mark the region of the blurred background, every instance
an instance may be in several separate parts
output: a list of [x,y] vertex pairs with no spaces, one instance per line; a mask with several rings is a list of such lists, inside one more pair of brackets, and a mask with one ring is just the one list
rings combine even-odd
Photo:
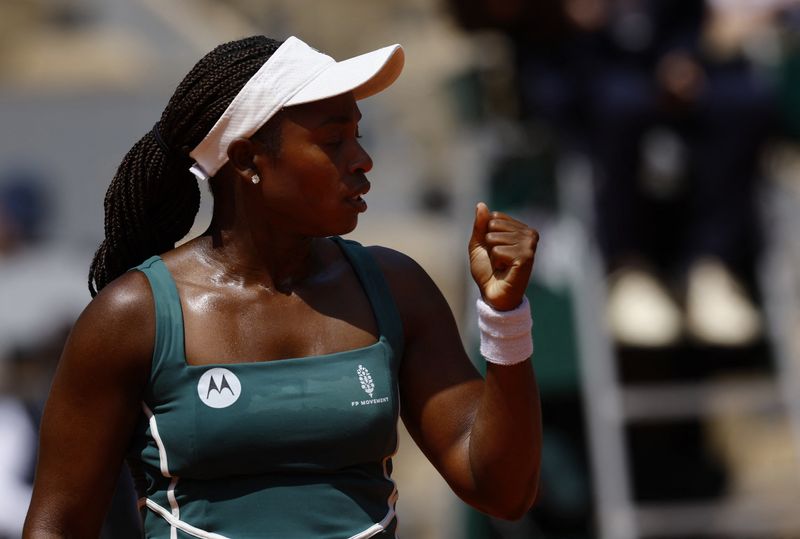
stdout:
[[[30,496],[39,418],[53,369],[70,326],[88,301],[87,266],[103,232],[103,195],[123,154],[156,122],[173,89],[198,58],[219,43],[254,33],[280,38],[295,34],[338,59],[398,41],[407,49],[405,74],[387,91],[362,103],[364,143],[375,161],[368,210],[353,237],[364,243],[389,245],[417,258],[443,290],[460,322],[465,345],[480,368],[472,305],[476,291],[469,279],[465,248],[477,200],[520,217],[539,229],[541,240],[529,292],[534,312],[535,365],[542,393],[545,435],[540,499],[527,516],[514,524],[486,518],[457,501],[405,433],[395,460],[400,536],[408,538],[800,538],[800,187],[800,4],[785,0],[359,0],[3,0],[0,13],[0,537],[18,538]],[[138,537],[132,490],[125,470],[103,533],[108,538]],[[204,187],[204,201],[191,236],[207,226],[211,203]]]

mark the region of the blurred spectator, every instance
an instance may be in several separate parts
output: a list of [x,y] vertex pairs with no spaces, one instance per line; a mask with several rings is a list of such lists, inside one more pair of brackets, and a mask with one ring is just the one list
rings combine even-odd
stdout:
[[551,0],[543,2],[452,0],[461,23],[469,29],[492,28],[501,30],[510,38],[515,54],[522,119],[547,121],[564,143],[589,155],[595,165],[596,231],[610,273],[608,315],[615,338],[623,344],[646,347],[673,344],[686,333],[703,343],[725,346],[749,345],[759,338],[763,329],[752,285],[753,264],[759,245],[754,192],[760,150],[772,127],[775,91],[745,54],[749,39],[771,23],[786,1],[776,0],[752,3],[729,0]]
[[[59,316],[57,324],[42,325],[37,317],[45,318],[50,309],[35,299],[40,285],[49,282],[49,276],[42,276],[42,270],[55,274],[58,266],[35,267],[29,255],[41,238],[43,220],[47,211],[43,191],[36,175],[28,170],[7,170],[0,182],[0,313],[0,537],[19,537],[31,494],[32,475],[35,463],[38,419],[42,401],[47,390],[52,369],[63,342],[64,330],[69,322]],[[45,343],[50,353],[40,354],[32,351]],[[81,305],[77,303],[72,310],[71,317],[76,314]],[[60,310],[56,296],[54,312]],[[53,349],[49,342],[60,339]],[[33,314],[31,307],[43,311]],[[41,284],[36,276],[45,278]]]
[[[65,246],[54,245],[46,241],[46,224],[51,209],[39,174],[25,168],[8,170],[0,175],[0,315],[0,539],[19,537],[30,499],[36,456],[38,426],[43,405],[58,358],[70,327],[88,301],[86,259]],[[123,474],[124,482],[115,500],[103,533],[104,538],[137,537],[138,523],[130,480]]]
[[[701,342],[724,346],[751,345],[761,334],[761,318],[746,284],[758,246],[754,190],[760,149],[770,130],[774,92],[741,53],[728,46],[716,46],[709,31],[719,25],[719,12],[693,0],[640,0],[608,4],[605,24],[594,32],[593,68],[589,85],[590,147],[597,167],[596,208],[598,234],[610,272],[608,314],[614,335],[621,343],[640,346],[661,346],[675,343],[685,331]],[[663,279],[675,274],[685,290],[685,317]],[[667,194],[673,197],[671,206],[661,203]]]
[[21,536],[23,523],[31,496],[33,476],[37,451],[37,434],[43,396],[47,391],[68,327],[64,326],[62,334],[54,334],[36,347],[20,348],[8,353],[2,359],[4,376],[0,377],[0,538],[10,539]]
[[89,297],[85,287],[87,271],[85,260],[66,245],[56,245],[45,241],[45,228],[50,210],[43,185],[37,173],[23,168],[8,170],[0,175],[0,295],[2,302],[0,313],[0,358],[9,356],[14,350],[31,348],[61,332],[65,324],[69,326],[88,301]]

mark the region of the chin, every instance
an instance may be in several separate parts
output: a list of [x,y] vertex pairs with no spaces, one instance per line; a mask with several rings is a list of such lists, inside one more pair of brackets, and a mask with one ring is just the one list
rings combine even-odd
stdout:
[[343,228],[339,233],[338,231],[335,235],[345,235],[355,230],[358,224],[358,218],[356,217],[351,223],[344,227]]
[[358,220],[357,216],[354,218],[340,221],[334,224],[329,222],[327,226],[319,227],[317,233],[312,233],[309,235],[320,237],[342,236],[351,233],[357,226]]

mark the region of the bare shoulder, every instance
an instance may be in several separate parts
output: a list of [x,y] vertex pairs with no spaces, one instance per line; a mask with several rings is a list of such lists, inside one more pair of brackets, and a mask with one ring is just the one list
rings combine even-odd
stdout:
[[378,264],[379,267],[387,278],[393,280],[409,280],[413,281],[417,279],[429,278],[425,271],[413,258],[406,254],[391,248],[376,245],[367,247],[367,248]]
[[392,290],[395,294],[404,292],[421,291],[419,287],[436,286],[425,270],[411,257],[399,251],[384,246],[371,246],[367,248],[374,258]]
[[149,367],[155,336],[155,321],[154,302],[147,278],[140,271],[129,271],[111,282],[89,303],[75,324],[66,345],[62,361],[78,367],[103,364],[103,371],[120,369],[139,378],[149,372]]
[[422,333],[428,328],[428,323],[442,317],[453,318],[449,306],[438,287],[425,270],[411,257],[403,253],[390,248],[378,246],[367,247],[376,261],[388,284],[401,315],[407,333],[418,334]]
[[89,305],[91,308],[110,312],[120,316],[145,316],[152,313],[154,303],[147,278],[141,271],[128,271],[104,287]]
[[107,330],[118,330],[135,328],[142,329],[142,325],[154,321],[154,301],[147,277],[141,271],[129,271],[108,284],[89,304],[80,318],[101,318],[104,322],[103,326]]

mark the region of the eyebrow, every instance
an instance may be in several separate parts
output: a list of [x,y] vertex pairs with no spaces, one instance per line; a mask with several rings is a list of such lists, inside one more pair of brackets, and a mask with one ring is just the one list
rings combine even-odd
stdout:
[[342,115],[338,116],[333,116],[326,119],[320,123],[317,127],[323,127],[328,125],[347,124],[354,123],[352,122],[358,123],[362,118],[362,114],[359,112],[355,117]]

